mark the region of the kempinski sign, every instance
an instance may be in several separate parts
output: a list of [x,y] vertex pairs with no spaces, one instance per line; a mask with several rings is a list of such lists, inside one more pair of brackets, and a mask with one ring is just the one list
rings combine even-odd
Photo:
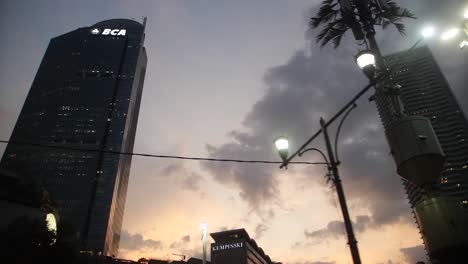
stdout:
[[236,242],[238,243],[234,243],[222,245],[216,245],[212,246],[212,251],[226,250],[229,249],[239,248],[243,248],[243,242]]

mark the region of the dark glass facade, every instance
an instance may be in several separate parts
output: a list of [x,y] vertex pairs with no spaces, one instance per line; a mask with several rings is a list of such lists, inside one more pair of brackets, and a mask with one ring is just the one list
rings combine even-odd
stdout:
[[[395,73],[393,77],[401,86],[401,99],[406,111],[410,115],[417,115],[429,118],[443,150],[446,156],[446,163],[439,180],[437,186],[442,194],[458,198],[468,212],[468,122],[431,52],[428,47],[421,47],[410,51],[404,51],[386,56],[386,61],[391,67],[395,67]],[[404,180],[403,184],[407,192],[411,205],[414,206],[423,196],[423,190]]]
[[[60,220],[71,223],[76,228],[77,236],[82,242],[82,249],[95,251],[107,255],[117,255],[132,156],[98,152],[102,150],[132,152],[134,143],[147,61],[146,51],[143,46],[145,23],[141,24],[132,20],[120,19],[113,19],[100,22],[90,27],[81,28],[52,39],[44,56],[16,124],[0,165],[4,169],[14,172],[21,177],[32,178],[42,183],[57,206]],[[50,148],[19,144],[13,142],[39,144],[56,147]],[[93,149],[98,151],[84,151],[75,149]]]
[[245,229],[238,229],[234,230],[231,230],[209,234],[216,242],[211,244],[211,263],[214,264],[281,264],[277,262],[272,262],[269,256],[265,254],[262,248],[258,246],[255,240],[251,239]]

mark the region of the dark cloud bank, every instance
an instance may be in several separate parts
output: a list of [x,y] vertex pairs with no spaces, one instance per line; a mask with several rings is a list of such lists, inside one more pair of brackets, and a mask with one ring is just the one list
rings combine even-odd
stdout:
[[127,231],[126,230],[122,230],[120,245],[120,248],[126,250],[134,250],[149,249],[158,250],[162,249],[163,245],[161,241],[157,241],[150,239],[144,239],[142,235],[137,233],[135,234],[131,234]]

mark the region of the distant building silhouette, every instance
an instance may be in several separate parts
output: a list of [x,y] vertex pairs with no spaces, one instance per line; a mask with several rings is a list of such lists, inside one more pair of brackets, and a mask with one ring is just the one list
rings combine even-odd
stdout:
[[236,229],[234,230],[229,230],[210,234],[215,241],[216,242],[211,244],[211,260],[212,264],[250,264],[254,263],[271,264],[281,264],[276,262],[272,262],[269,256],[265,254],[262,248],[258,246],[255,240],[251,239],[245,229]]
[[[58,206],[59,215],[74,226],[82,243],[82,250],[91,251],[105,255],[117,255],[126,196],[131,160],[131,156],[105,153],[101,150],[132,152],[134,143],[147,61],[146,53],[143,46],[145,25],[132,20],[120,19],[112,19],[100,22],[90,27],[83,27],[54,38],[50,42],[20,114],[1,162],[0,167],[13,172],[21,177],[34,179],[44,186]],[[76,149],[91,149],[96,151],[81,151]],[[42,148],[36,144],[51,146]]]

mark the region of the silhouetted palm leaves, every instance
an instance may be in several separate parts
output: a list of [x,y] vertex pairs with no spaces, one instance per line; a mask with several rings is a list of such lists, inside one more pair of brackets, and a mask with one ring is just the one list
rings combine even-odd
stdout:
[[[342,38],[348,29],[355,26],[360,27],[360,22],[344,18],[341,13],[338,0],[324,0],[320,8],[315,17],[311,17],[309,26],[312,28],[317,28],[323,25],[323,28],[317,36],[316,40],[322,47],[331,41],[336,49],[340,45]],[[372,25],[380,25],[385,29],[391,24],[395,26],[400,33],[400,34],[405,35],[405,26],[400,22],[404,18],[416,18],[414,14],[407,9],[399,7],[396,3],[390,0],[381,0],[385,2],[383,5],[378,5],[377,0],[369,0],[369,15],[365,18],[360,17],[354,4],[352,3],[354,10],[353,10],[360,20],[367,20]],[[361,0],[353,0],[357,2]]]

